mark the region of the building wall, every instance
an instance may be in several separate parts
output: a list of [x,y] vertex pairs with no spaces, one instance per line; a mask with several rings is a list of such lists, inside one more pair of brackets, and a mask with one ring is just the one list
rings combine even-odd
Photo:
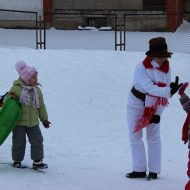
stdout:
[[[0,9],[16,10],[27,11],[37,12],[40,14],[38,15],[43,15],[43,0],[0,0]],[[24,17],[24,20],[33,20],[33,16],[28,14],[22,14],[23,16],[19,13],[14,13],[14,17],[10,12],[1,12],[0,10],[0,20],[8,20],[6,19],[12,20],[10,19],[19,20],[23,20],[23,18],[22,17]]]
[[184,8],[185,10],[184,11],[188,13],[190,13],[190,0],[184,0]]
[[[43,4],[48,7],[48,9],[44,8],[45,12],[50,13],[52,9],[53,13],[57,9],[73,9],[71,10],[78,9],[84,11],[84,9],[91,9],[100,11],[104,9],[117,10],[124,10],[116,13],[123,15],[123,13],[128,13],[127,9],[128,10],[134,10],[132,11],[135,15],[140,10],[146,10],[145,7],[148,7],[149,13],[154,13],[156,10],[149,9],[151,7],[162,7],[166,6],[169,1],[171,5],[179,3],[179,2],[184,1],[184,6],[185,12],[190,12],[190,0],[159,0],[161,1],[153,0],[0,0],[0,9],[12,9],[17,10],[32,11],[37,12],[41,15],[43,15]],[[127,20],[127,25],[129,30],[141,30],[145,31],[152,30],[163,30],[167,29],[169,23],[166,17],[158,18],[154,17],[146,18],[146,22],[142,22],[144,21],[143,15],[142,17],[137,19],[133,18]],[[29,14],[25,14],[5,12],[0,11],[0,27],[26,27],[24,26],[34,27],[35,25],[34,19],[34,15]],[[62,28],[61,23],[66,20],[72,29],[78,25],[78,22],[86,26],[88,18],[75,18],[74,24],[69,20],[73,20],[71,18],[63,19],[60,18],[55,15],[45,15],[51,18],[45,20],[49,22],[50,27],[56,25],[58,27]],[[185,19],[190,20],[190,14],[185,15]],[[170,23],[174,23],[176,19],[172,18],[173,19],[169,19]],[[158,10],[165,14],[164,10],[159,10]],[[34,22],[29,25],[29,21]],[[174,30],[177,26],[175,23]],[[172,11],[176,11],[173,8]],[[168,14],[169,13],[167,9]],[[104,11],[101,12],[104,13]]]
[[184,12],[187,14],[184,15],[184,19],[185,19],[190,22],[190,0],[185,0],[184,3]]
[[165,15],[161,16],[147,16],[143,15],[140,17],[126,17],[126,30],[129,31],[143,31],[147,32],[154,31],[160,32],[167,31],[167,19]]
[[165,10],[166,2],[168,0],[143,0],[143,9],[146,10]]
[[[4,11],[0,10],[0,28],[35,28],[36,26],[36,14],[31,13],[15,12]],[[41,15],[43,15],[43,0],[0,0],[0,9],[11,10],[23,11],[38,12],[38,16]]]
[[137,10],[142,10],[143,8],[143,0],[53,0],[53,9],[120,9]]

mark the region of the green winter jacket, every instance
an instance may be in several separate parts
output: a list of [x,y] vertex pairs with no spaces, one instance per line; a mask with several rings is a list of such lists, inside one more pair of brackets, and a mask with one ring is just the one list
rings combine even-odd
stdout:
[[[35,108],[31,106],[33,105],[26,105],[22,104],[21,107],[22,111],[22,115],[20,120],[17,125],[29,127],[33,127],[37,125],[39,125],[39,118],[42,122],[43,121],[48,119],[48,117],[45,104],[44,103],[43,96],[41,91],[39,87],[37,86],[36,86],[39,98],[39,104],[40,108]],[[13,85],[9,92],[11,93],[11,92],[15,93],[18,98],[20,99],[21,91],[22,91],[22,87],[25,83],[19,78],[13,82]]]

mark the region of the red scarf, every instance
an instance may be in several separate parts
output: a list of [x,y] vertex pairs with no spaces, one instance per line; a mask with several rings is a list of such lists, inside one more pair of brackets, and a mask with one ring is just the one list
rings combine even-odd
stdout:
[[[146,69],[153,69],[153,67],[151,63],[152,59],[152,58],[148,56],[144,59],[143,64]],[[169,69],[169,61],[167,60],[163,62],[165,63],[159,68],[157,69],[165,73],[168,73]]]
[[[168,105],[168,100],[167,98],[152,96],[154,95],[147,94],[147,98],[149,95],[149,97],[156,98],[155,104],[150,107],[145,107],[142,118],[140,120],[137,124],[135,128],[134,132],[136,132],[143,128],[148,126],[151,122],[152,118],[156,111],[158,106],[164,106],[164,107]],[[152,60],[153,59],[147,56],[144,60],[143,63],[144,67],[147,69],[153,69],[153,67],[151,63]],[[168,73],[169,69],[169,62],[167,61],[165,61],[163,65],[160,68],[156,68],[160,71],[166,73]],[[154,84],[160,87],[165,87],[166,85],[167,84],[162,82],[158,82]],[[145,106],[146,104],[146,99],[145,101]]]
[[[152,60],[154,60],[150,57],[148,56],[144,59],[143,64],[146,69],[153,69],[153,67],[151,63]],[[162,72],[167,73],[168,73],[169,69],[169,62],[170,61],[166,60],[161,67],[157,68],[155,68]],[[157,105],[161,105],[166,106],[168,105],[168,100],[166,98],[156,97],[158,98]],[[154,84],[160,87],[166,87],[166,83],[161,82],[158,82]],[[150,93],[149,96],[151,96]]]

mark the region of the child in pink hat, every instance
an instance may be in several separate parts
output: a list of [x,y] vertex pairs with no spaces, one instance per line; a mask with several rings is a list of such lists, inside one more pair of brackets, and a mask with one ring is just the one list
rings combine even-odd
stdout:
[[18,73],[21,79],[27,84],[29,84],[29,79],[33,76],[38,74],[38,73],[35,67],[33,67],[27,66],[25,62],[23,61],[18,61],[15,66],[16,70]]
[[18,61],[15,66],[17,73],[18,71],[19,78],[13,82],[13,85],[9,92],[11,94],[19,98],[21,104],[22,114],[21,118],[17,125],[13,130],[12,145],[12,151],[13,167],[19,168],[23,166],[20,165],[24,158],[26,143],[26,134],[28,138],[31,145],[31,158],[33,161],[33,169],[43,169],[49,166],[43,162],[44,155],[43,142],[43,137],[41,131],[39,127],[39,118],[45,128],[50,128],[50,123],[48,120],[48,116],[44,102],[42,93],[38,85],[37,78],[38,73],[36,68],[28,66],[24,61]]

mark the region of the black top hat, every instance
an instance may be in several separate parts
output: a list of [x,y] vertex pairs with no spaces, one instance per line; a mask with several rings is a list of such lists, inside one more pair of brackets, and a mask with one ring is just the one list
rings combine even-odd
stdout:
[[154,38],[149,41],[149,51],[146,52],[146,55],[153,57],[158,57],[162,58],[167,57],[165,58],[170,58],[173,53],[172,52],[168,52],[168,50],[165,38],[161,37],[156,37],[158,38]]

